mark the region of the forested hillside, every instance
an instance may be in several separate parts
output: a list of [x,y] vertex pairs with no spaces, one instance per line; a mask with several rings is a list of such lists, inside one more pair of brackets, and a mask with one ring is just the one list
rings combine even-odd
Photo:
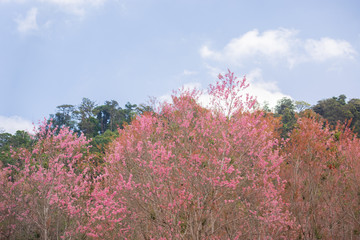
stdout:
[[172,96],[172,103],[163,103],[158,107],[131,104],[127,103],[123,109],[115,100],[106,101],[103,105],[96,105],[92,100],[85,98],[77,105],[64,104],[57,107],[57,111],[43,122],[34,136],[20,130],[13,135],[0,133],[1,162],[0,179],[0,239],[283,239],[360,239],[360,140],[357,136],[360,132],[360,99],[347,100],[344,95],[323,100],[312,106],[304,102],[283,98],[272,111],[267,108],[260,109],[253,98],[240,96],[247,86],[246,79],[238,79],[230,71],[224,76],[220,75],[217,83],[209,87],[208,93],[211,97],[211,105],[206,108],[198,104],[199,90],[183,90]]

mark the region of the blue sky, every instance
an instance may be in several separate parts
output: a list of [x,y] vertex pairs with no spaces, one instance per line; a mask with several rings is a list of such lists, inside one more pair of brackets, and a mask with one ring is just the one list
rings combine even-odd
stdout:
[[135,104],[146,103],[149,96],[164,99],[174,90],[182,86],[195,86],[206,89],[209,83],[215,83],[217,74],[225,72],[228,68],[239,76],[246,75],[251,85],[249,92],[258,97],[260,103],[267,101],[273,107],[282,96],[314,104],[319,100],[344,94],[349,98],[359,98],[360,80],[360,2],[355,0],[323,1],[304,0],[300,1],[264,0],[245,1],[149,0],[0,0],[0,79],[1,87],[0,102],[0,129],[10,132],[20,129],[32,129],[31,125],[55,112],[59,104],[79,104],[84,96],[102,105],[105,100],[117,100],[122,107],[128,101]]

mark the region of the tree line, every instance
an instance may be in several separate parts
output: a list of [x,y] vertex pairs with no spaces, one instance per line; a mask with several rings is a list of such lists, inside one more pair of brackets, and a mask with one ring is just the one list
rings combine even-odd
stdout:
[[[295,126],[297,122],[297,118],[300,116],[304,116],[304,114],[309,114],[309,111],[304,110],[311,110],[325,120],[331,125],[329,126],[335,127],[338,123],[345,124],[355,133],[360,137],[360,99],[354,98],[347,102],[346,100],[346,96],[342,94],[338,97],[334,97],[318,101],[315,105],[311,106],[311,105],[303,101],[294,101],[288,98],[284,98],[278,101],[277,105],[275,106],[274,113],[276,117],[281,117],[282,126],[281,128],[282,136],[285,137]],[[269,109],[265,107],[264,111],[269,111]]]
[[[124,108],[120,107],[117,101],[113,100],[107,101],[102,105],[97,104],[88,98],[83,98],[81,103],[77,105],[63,104],[56,107],[56,112],[49,115],[48,123],[52,123],[52,128],[56,128],[58,133],[62,127],[67,127],[78,135],[82,134],[86,136],[87,138],[92,139],[91,144],[92,145],[91,152],[98,155],[100,159],[105,150],[106,145],[117,136],[117,128],[122,128],[127,124],[129,124],[134,117],[146,111],[151,111],[150,107],[142,104],[138,105],[129,103],[129,102],[125,104]],[[29,148],[36,143],[36,138],[30,136],[30,134],[23,130],[19,130],[14,133],[16,134],[4,133],[0,133],[0,158],[4,165],[13,164],[17,161],[11,157],[12,153],[12,149],[23,148]]]
[[[83,134],[88,138],[92,139],[91,143],[92,147],[91,152],[96,154],[102,156],[108,143],[118,136],[117,128],[123,129],[125,125],[130,124],[133,118],[146,112],[152,112],[153,110],[151,106],[143,104],[138,105],[127,102],[124,107],[120,107],[118,102],[114,100],[106,101],[101,106],[88,98],[83,98],[81,103],[77,105],[63,104],[56,107],[56,112],[49,115],[49,122],[52,121],[52,126],[59,129],[66,127],[78,134]],[[312,106],[304,101],[295,101],[289,98],[284,98],[278,101],[277,105],[271,110],[266,104],[261,110],[268,114],[272,114],[281,121],[281,125],[278,130],[283,138],[287,138],[288,135],[296,125],[298,118],[312,111],[325,120],[334,128],[338,122],[345,124],[355,133],[360,137],[360,99],[353,98],[346,102],[346,95],[338,95],[340,96],[321,100]],[[0,159],[5,165],[9,163],[15,163],[11,156],[10,145],[14,148],[28,148],[35,142],[26,131],[19,130],[15,134],[5,133],[0,133]]]
[[114,131],[118,128],[123,128],[124,124],[129,124],[134,117],[135,116],[146,111],[151,111],[150,107],[143,104],[139,106],[135,104],[127,103],[124,108],[120,107],[117,101],[113,100],[107,101],[102,105],[98,105],[93,101],[87,98],[83,98],[81,103],[76,106],[68,104],[60,105],[56,107],[57,110],[55,114],[50,114],[50,121],[53,121],[54,126],[62,127],[65,126],[78,133],[83,133],[87,138],[95,137],[98,135],[104,134],[107,130]]

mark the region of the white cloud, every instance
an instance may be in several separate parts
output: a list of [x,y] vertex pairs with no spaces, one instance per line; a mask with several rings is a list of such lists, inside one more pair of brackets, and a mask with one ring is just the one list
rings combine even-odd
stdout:
[[294,37],[297,33],[297,31],[288,29],[270,30],[260,34],[258,30],[255,29],[246,33],[240,37],[232,39],[221,51],[213,51],[206,45],[202,46],[200,50],[201,57],[221,61],[229,61],[227,62],[242,64],[247,59],[251,57],[264,57],[272,59],[283,58],[290,58],[293,47],[297,42]]
[[227,56],[235,60],[239,58],[242,58],[256,55],[260,55],[270,57],[279,57],[288,56],[290,52],[292,41],[292,37],[297,33],[290,30],[283,29],[278,30],[273,30],[267,31],[260,35],[258,31],[254,30],[246,33],[240,38],[232,39],[224,49]]
[[61,9],[65,11],[76,15],[83,16],[88,8],[94,7],[98,7],[102,5],[107,1],[105,0],[38,0],[38,2],[50,4],[57,6]]
[[214,59],[221,60],[222,57],[220,53],[215,52],[209,49],[210,48],[206,45],[205,45],[201,47],[200,51],[200,55],[204,58],[210,58]]
[[14,20],[17,22],[17,29],[20,33],[25,34],[34,31],[38,30],[37,17],[38,12],[37,8],[31,8],[27,13],[25,17],[24,18],[20,17]]
[[4,130],[6,132],[13,134],[18,130],[24,130],[33,133],[33,131],[34,125],[29,121],[18,116],[14,116],[8,117],[4,116],[0,116],[0,129]]
[[276,82],[266,82],[263,78],[261,69],[255,69],[251,71],[250,72],[246,77],[247,80],[250,85],[245,91],[251,95],[256,97],[259,104],[262,105],[266,102],[267,103],[268,103],[270,108],[274,108],[279,100],[285,97],[290,98],[292,97],[283,93],[282,93]]
[[[27,14],[22,13],[14,20],[17,24],[17,29],[19,33],[24,34],[33,33],[35,32],[40,33],[40,30],[44,30],[48,29],[53,25],[55,16],[60,12],[64,14],[68,17],[75,16],[76,18],[81,20],[90,10],[97,8],[105,4],[106,0],[34,0],[30,1],[26,0],[0,0],[0,4],[26,4],[31,3],[32,8],[25,13]],[[48,16],[52,16],[51,19],[44,20],[44,14],[41,15],[42,19],[42,24],[39,25],[38,21],[40,13],[43,13],[46,12]],[[72,18],[68,18],[65,22],[71,22]]]
[[186,68],[183,72],[183,75],[188,76],[195,75],[199,72],[194,71],[186,70]]
[[11,4],[9,3],[18,4],[22,4],[30,2],[34,7],[35,8],[41,8],[45,5],[52,6],[64,12],[82,17],[84,16],[89,9],[99,7],[103,5],[107,0],[35,0],[31,1],[23,0],[0,0],[0,3],[4,3]]
[[308,39],[303,40],[297,36],[298,31],[294,30],[281,28],[276,30],[270,30],[260,33],[256,29],[248,32],[237,38],[232,39],[224,46],[222,50],[212,50],[208,44],[204,44],[200,49],[200,54],[202,58],[231,64],[242,65],[252,61],[258,63],[262,61],[267,61],[274,64],[280,61],[285,61],[290,69],[291,67],[302,62],[323,61],[335,58],[343,58],[352,59],[356,52],[350,43],[344,40],[337,40],[329,38],[321,38],[320,40]]
[[329,38],[322,38],[319,40],[308,39],[305,43],[305,49],[308,55],[313,59],[317,61],[324,61],[328,59],[335,58],[353,58],[353,57],[356,53],[356,52],[353,48],[349,42],[342,40],[336,40]]

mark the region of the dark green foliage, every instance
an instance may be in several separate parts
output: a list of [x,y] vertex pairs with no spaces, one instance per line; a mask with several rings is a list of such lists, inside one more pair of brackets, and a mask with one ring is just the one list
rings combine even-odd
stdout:
[[68,127],[73,130],[74,130],[76,122],[74,118],[74,113],[75,109],[73,105],[65,104],[63,105],[57,106],[57,111],[55,114],[51,114],[50,117],[52,119],[53,123],[55,126],[64,127],[64,126]]
[[128,102],[125,106],[124,112],[125,122],[130,123],[131,123],[132,119],[137,115],[137,106],[136,104],[132,104]]
[[[87,138],[91,138],[91,143],[92,147],[90,151],[94,156],[94,161],[97,164],[101,164],[106,148],[111,141],[118,136],[117,128],[123,129],[126,124],[130,124],[133,119],[138,115],[147,112],[151,112],[154,110],[149,106],[142,104],[138,107],[136,104],[126,103],[124,108],[120,107],[118,102],[114,100],[107,101],[102,105],[98,105],[93,101],[88,98],[83,98],[81,103],[76,107],[73,105],[61,105],[57,107],[57,112],[50,115],[53,120],[53,128],[58,127],[59,129],[63,127],[69,127],[79,134],[84,134]],[[10,136],[4,134],[2,138],[6,139]]]
[[290,109],[288,110],[293,111],[295,110],[295,106],[293,102],[294,101],[290,99],[285,97],[278,101],[277,105],[275,107],[275,114],[282,115],[286,109]]
[[77,127],[77,131],[83,133],[85,136],[90,137],[94,137],[98,134],[99,130],[98,122],[96,118],[95,117],[94,110],[96,106],[95,102],[94,102],[87,98],[83,98],[81,103],[78,108],[75,112],[75,115],[78,121]]
[[123,116],[123,114],[120,107],[119,106],[118,102],[114,100],[110,100],[112,101],[106,101],[105,104],[100,106],[96,107],[94,111],[96,115],[96,117],[99,123],[100,129],[100,133],[103,134],[106,130],[111,129],[109,130],[113,131],[118,128],[116,127],[122,126]]
[[105,105],[100,106],[96,107],[94,111],[96,115],[96,118],[100,127],[100,131],[101,135],[103,133],[109,128],[111,115],[110,114],[109,107]]
[[9,141],[12,136],[10,133],[1,133],[0,136],[0,148],[2,148],[7,145]]
[[319,101],[313,108],[314,111],[324,117],[332,125],[336,125],[336,124],[339,120],[341,123],[345,123],[345,121],[353,117],[353,116],[350,110],[345,102],[346,97],[344,95],[340,95],[338,99],[335,97]]
[[33,140],[27,132],[18,130],[14,135],[13,135],[9,133],[1,133],[0,136],[0,161],[4,164],[2,165],[7,166],[9,164],[13,165],[17,163],[17,158],[15,157],[11,157],[11,148],[14,150],[21,148],[30,149],[35,140]]
[[98,120],[94,117],[91,116],[91,117],[83,119],[78,124],[78,131],[88,137],[94,137],[98,135],[100,130],[99,124]]
[[360,99],[352,99],[346,104],[346,95],[341,95],[338,97],[334,97],[320,101],[314,106],[312,108],[315,112],[319,114],[329,122],[333,127],[339,122],[343,124],[348,123],[351,119],[351,122],[349,126],[355,133],[360,134]]
[[297,121],[295,115],[295,106],[293,100],[292,100],[288,98],[284,98],[280,100],[279,100],[276,106],[275,107],[275,115],[281,117],[282,125],[281,131],[281,135],[283,138],[287,138],[288,134],[294,127]]
[[137,105],[129,103],[129,102],[125,105],[125,109],[123,109],[119,106],[118,101],[112,100],[110,101],[106,101],[104,105],[99,106],[94,109],[95,114],[100,126],[100,134],[102,134],[108,130],[114,131],[118,128],[123,128],[124,124],[128,122],[128,125],[137,114]]
[[352,121],[350,125],[354,132],[358,134],[359,137],[360,135],[360,99],[351,99],[347,104],[349,109],[352,114]]
[[120,107],[117,101],[113,100],[107,101],[102,105],[98,105],[93,101],[87,98],[83,98],[82,101],[78,107],[67,104],[57,106],[57,113],[49,115],[53,122],[53,127],[58,127],[59,129],[63,127],[68,127],[78,133],[83,134],[89,138],[93,138],[104,133],[108,130],[115,132],[119,128],[123,128],[125,124],[130,124],[133,118],[137,115],[153,111],[151,107],[143,104],[138,107],[136,104],[126,103],[124,108]]
[[94,147],[90,150],[94,152],[94,148],[98,149],[102,152],[105,153],[105,149],[108,144],[119,135],[117,131],[113,131],[107,130],[104,134],[100,135],[98,135],[92,139],[91,145]]
[[118,132],[117,131],[113,131],[107,130],[101,135],[97,135],[96,137],[92,138],[90,152],[91,153],[94,155],[94,159],[95,165],[98,165],[103,163],[103,158],[105,154],[105,152],[108,146],[115,138],[119,136]]

